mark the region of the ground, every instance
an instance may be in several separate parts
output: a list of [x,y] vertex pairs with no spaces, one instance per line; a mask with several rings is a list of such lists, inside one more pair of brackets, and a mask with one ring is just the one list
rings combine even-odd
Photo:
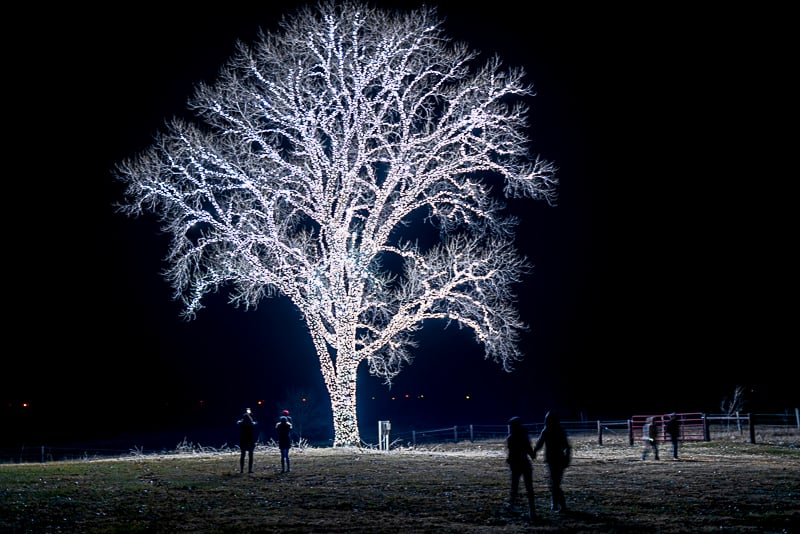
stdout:
[[590,438],[573,438],[574,458],[563,483],[569,509],[563,513],[550,512],[545,465],[538,459],[534,467],[537,518],[531,523],[527,515],[507,509],[509,482],[502,441],[434,445],[421,449],[292,448],[292,472],[280,473],[280,452],[272,446],[258,447],[255,474],[239,474],[237,451],[194,450],[170,455],[132,455],[124,458],[45,463],[0,465],[0,532],[372,532],[490,533],[495,532],[591,532],[596,533],[671,532],[787,532],[800,532],[800,451],[797,441],[751,444],[742,439],[683,444],[679,461],[673,461],[664,445],[660,460],[641,460],[641,446],[624,443],[598,444]]

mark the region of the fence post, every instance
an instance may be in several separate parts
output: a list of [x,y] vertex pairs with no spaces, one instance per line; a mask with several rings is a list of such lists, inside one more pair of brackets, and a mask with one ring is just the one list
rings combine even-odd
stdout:
[[389,433],[391,429],[391,425],[390,421],[386,420],[378,421],[378,425],[379,439],[380,449],[388,451],[390,447]]
[[628,427],[629,443],[630,446],[633,446],[634,444],[633,428],[632,421],[630,418],[627,422]]
[[755,422],[753,416],[753,414],[748,414],[749,427],[750,441],[751,445],[756,443],[755,436]]
[[598,442],[599,445],[602,445],[602,426],[600,420],[597,421]]
[[706,414],[702,414],[704,438],[705,443],[710,441],[710,427],[708,417],[707,419]]
[[795,413],[796,425],[799,430],[800,428],[800,408],[795,408]]

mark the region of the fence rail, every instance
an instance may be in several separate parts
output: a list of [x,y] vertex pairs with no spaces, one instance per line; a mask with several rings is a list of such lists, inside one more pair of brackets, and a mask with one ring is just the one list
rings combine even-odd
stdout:
[[[690,418],[693,430],[687,438],[697,441],[709,441],[722,438],[747,439],[752,443],[764,441],[767,434],[776,432],[795,433],[800,431],[800,408],[793,414],[699,414],[703,429],[699,439],[696,430],[696,418]],[[504,439],[509,433],[508,425],[481,425],[467,424],[424,430],[407,430],[395,429],[390,436],[389,443],[393,446],[412,446],[448,442],[471,442],[483,440]],[[87,447],[70,448],[43,445],[18,448],[0,448],[0,463],[41,463],[64,460],[82,460],[156,452],[171,452],[162,449],[153,451],[135,448],[125,450]],[[640,418],[648,416],[635,416],[628,420],[604,421],[600,420],[566,421],[561,423],[570,435],[576,437],[590,437],[596,439],[599,445],[608,444],[638,443],[641,438]],[[524,425],[532,436],[538,435],[543,427],[543,422]],[[174,449],[181,450],[185,442]],[[685,441],[688,435],[684,435],[680,438]]]
[[[757,442],[758,428],[777,427],[800,430],[800,413],[796,410],[794,415],[782,414],[710,415],[697,412],[675,414],[681,421],[681,441],[710,441],[713,435],[730,435],[732,429],[741,434],[748,433],[751,444]],[[658,415],[637,415],[628,420],[600,421],[566,421],[561,424],[571,436],[595,436],[599,445],[609,441],[616,443],[623,442],[633,445],[641,441],[641,431],[645,420],[652,416],[660,426],[659,441],[669,441],[669,436],[664,432],[663,423],[667,414]],[[391,436],[390,443],[395,446],[416,446],[430,443],[475,441],[480,440],[506,438],[509,430],[507,425],[477,425],[469,424],[425,430],[394,431]],[[524,425],[531,435],[538,435],[543,427],[543,422]]]

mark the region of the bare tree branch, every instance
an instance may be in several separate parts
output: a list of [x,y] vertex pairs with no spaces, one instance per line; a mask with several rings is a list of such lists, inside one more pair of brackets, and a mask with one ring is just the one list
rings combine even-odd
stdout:
[[[509,370],[522,355],[517,342],[525,327],[516,310],[513,289],[530,267],[512,246],[515,221],[502,215],[503,205],[491,192],[491,182],[502,182],[505,195],[556,201],[555,167],[529,154],[525,98],[533,94],[521,69],[505,69],[497,56],[475,68],[476,53],[446,39],[434,8],[425,7],[410,13],[377,10],[352,2],[326,2],[284,19],[279,34],[261,34],[251,48],[241,42],[213,85],[199,84],[188,104],[202,122],[170,121],[148,151],[117,166],[116,176],[128,186],[119,210],[132,216],[153,212],[171,236],[166,275],[189,320],[203,307],[203,296],[225,287],[234,306],[255,307],[264,298],[285,294],[302,313],[314,342],[334,408],[335,445],[359,444],[355,405],[355,376],[359,362],[368,361],[370,372],[389,383],[412,358],[413,335],[427,319],[440,319],[472,330],[487,356]],[[423,217],[441,233],[441,244],[428,250],[401,238],[406,224]],[[384,268],[389,257],[403,261],[402,273]]]

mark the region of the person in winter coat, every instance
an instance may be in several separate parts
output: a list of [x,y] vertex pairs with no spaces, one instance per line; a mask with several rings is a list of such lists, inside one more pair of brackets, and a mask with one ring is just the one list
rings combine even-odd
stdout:
[[658,432],[656,424],[653,417],[648,417],[642,428],[642,433],[644,444],[644,448],[642,454],[642,460],[645,460],[650,450],[653,451],[655,460],[659,460],[658,441]]
[[278,442],[281,458],[281,464],[282,468],[281,472],[290,472],[290,465],[289,450],[291,447],[291,440],[290,433],[292,428],[292,424],[289,420],[287,416],[281,416],[278,423],[276,424],[276,428],[278,435]]
[[665,432],[670,436],[673,454],[673,460],[678,460],[678,453],[680,434],[680,420],[676,413],[671,413],[668,417],[665,427]]
[[250,407],[245,412],[237,422],[239,427],[240,437],[239,443],[241,452],[240,461],[240,472],[243,473],[246,454],[249,455],[248,461],[249,473],[253,473],[253,459],[256,437],[255,428],[257,424],[252,415]]
[[531,460],[536,457],[527,432],[520,418],[515,416],[508,421],[509,433],[506,439],[507,451],[507,457],[506,461],[510,470],[510,497],[508,506],[513,510],[517,503],[520,477],[523,479],[527,495],[530,521],[536,518],[534,503],[534,493],[532,481],[532,465]]
[[570,465],[571,457],[571,448],[566,431],[562,427],[557,413],[549,410],[545,417],[545,425],[540,434],[534,447],[534,458],[540,449],[545,448],[545,461],[548,465],[549,475],[549,482],[551,493],[551,510],[558,512],[566,510],[565,496],[561,488],[562,481],[565,469]]

